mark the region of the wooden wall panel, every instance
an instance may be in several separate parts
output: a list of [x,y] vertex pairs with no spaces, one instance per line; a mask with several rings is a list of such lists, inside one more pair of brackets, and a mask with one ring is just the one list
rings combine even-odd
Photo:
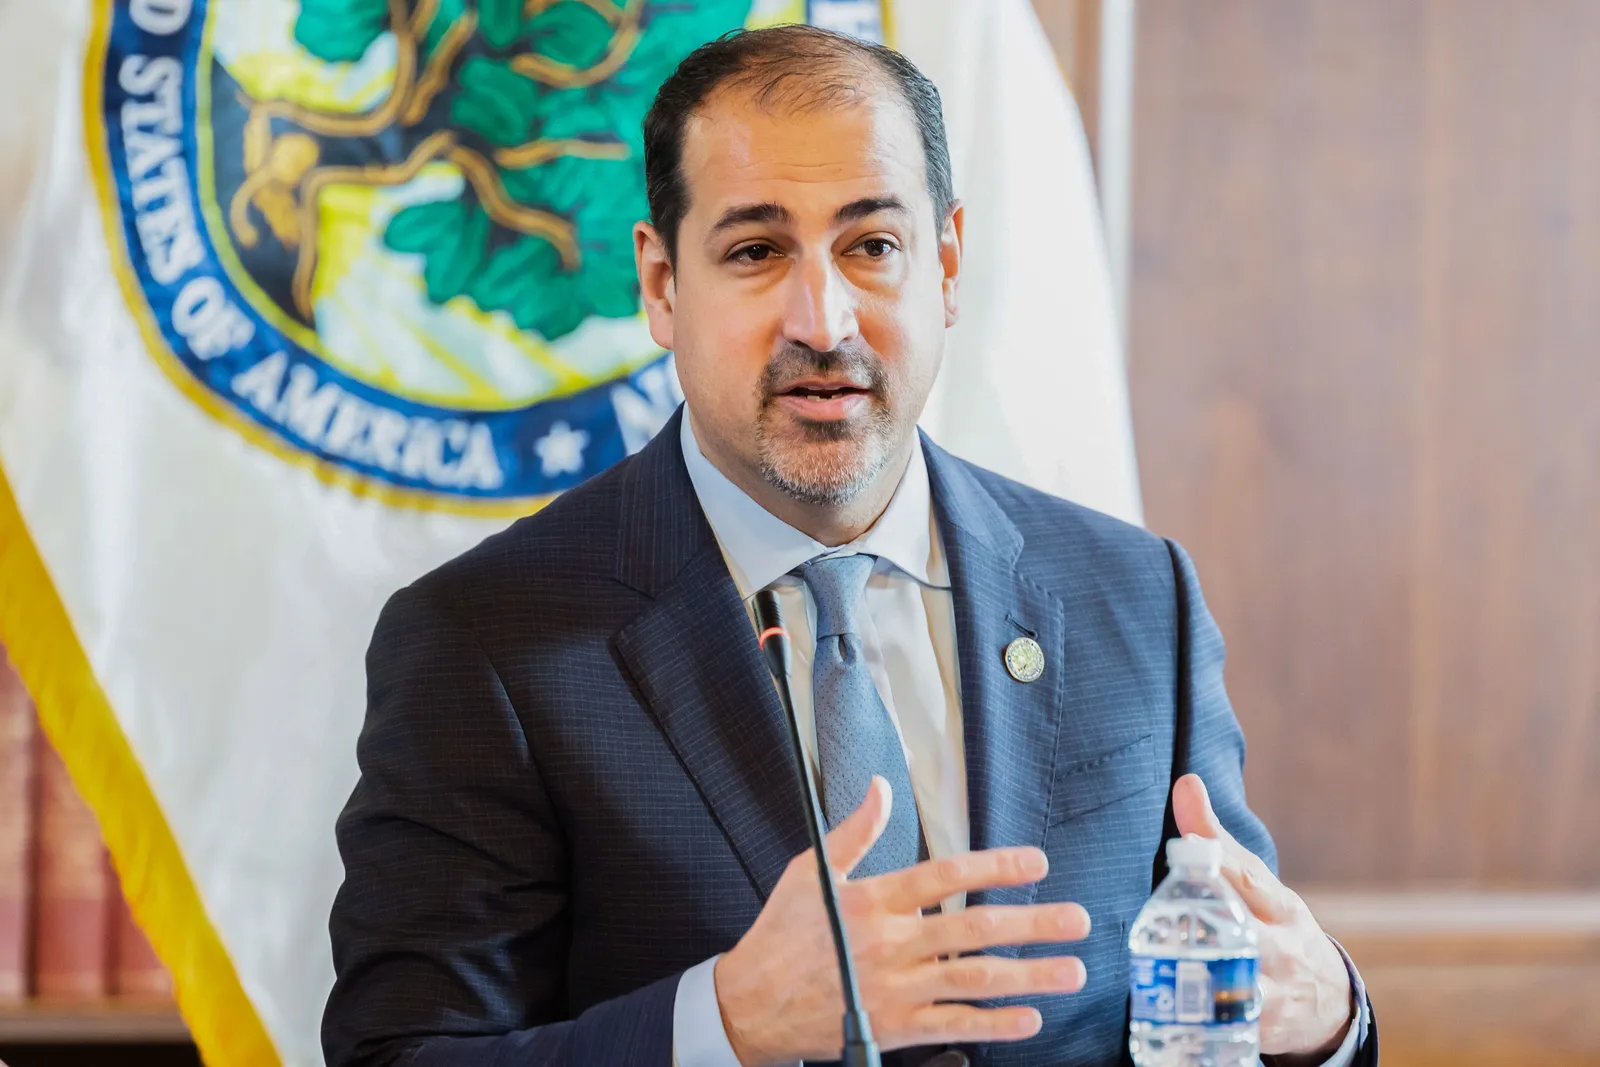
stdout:
[[1307,895],[1314,912],[1358,962],[1378,1013],[1385,1063],[1393,1067],[1503,1067],[1524,1064],[1557,1067],[1600,1064],[1600,1022],[1593,1009],[1600,1000],[1600,894],[1388,893]]
[[1427,884],[1592,889],[1600,887],[1600,265],[1600,5],[1586,0],[1140,0],[1135,101],[1133,281],[1130,374],[1149,525],[1189,546],[1230,647],[1229,683],[1252,746],[1247,774],[1253,801],[1277,834],[1286,876],[1299,883],[1376,886]]

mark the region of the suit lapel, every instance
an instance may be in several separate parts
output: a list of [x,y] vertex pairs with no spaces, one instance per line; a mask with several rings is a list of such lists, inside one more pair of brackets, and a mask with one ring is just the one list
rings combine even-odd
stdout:
[[[1069,665],[1065,661],[1065,608],[1060,600],[1016,570],[1023,539],[1007,515],[964,465],[924,439],[935,503],[949,563],[954,599],[973,851],[1009,845],[1044,845]],[[1011,641],[1032,637],[1045,653],[1044,675],[1032,683],[1018,682],[1006,669],[1003,652]],[[1036,885],[984,891],[973,895],[969,904],[1024,904],[1033,900]],[[996,950],[1014,956],[1016,948]]]
[[615,635],[614,646],[644,700],[764,900],[792,858],[807,847],[787,725],[747,615],[714,536],[699,507],[679,449],[681,409],[632,465],[623,484],[617,578],[653,598],[647,607]]

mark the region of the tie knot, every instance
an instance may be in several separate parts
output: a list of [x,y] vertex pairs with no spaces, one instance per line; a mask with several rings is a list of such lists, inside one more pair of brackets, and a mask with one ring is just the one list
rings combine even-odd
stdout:
[[874,564],[874,556],[861,554],[816,559],[799,568],[800,576],[811,591],[817,610],[817,639],[833,636],[857,633],[856,613]]

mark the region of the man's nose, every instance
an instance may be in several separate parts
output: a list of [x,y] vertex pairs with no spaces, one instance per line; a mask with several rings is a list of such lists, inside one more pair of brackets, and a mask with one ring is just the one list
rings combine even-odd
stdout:
[[785,339],[821,352],[833,351],[857,335],[858,327],[854,291],[837,268],[830,255],[801,257],[798,269],[792,271],[788,279],[783,328]]

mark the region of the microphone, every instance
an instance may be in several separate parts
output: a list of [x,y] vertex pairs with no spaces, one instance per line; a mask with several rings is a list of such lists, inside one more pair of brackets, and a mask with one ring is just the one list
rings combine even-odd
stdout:
[[868,1017],[860,1005],[859,988],[825,844],[824,820],[816,788],[807,763],[798,723],[794,712],[788,677],[788,634],[781,621],[776,594],[768,589],[756,593],[755,611],[760,643],[789,724],[794,765],[805,800],[805,820],[813,852],[817,860],[822,895],[838,960],[844,1001],[842,1067],[881,1067],[880,1054],[871,1033]]

